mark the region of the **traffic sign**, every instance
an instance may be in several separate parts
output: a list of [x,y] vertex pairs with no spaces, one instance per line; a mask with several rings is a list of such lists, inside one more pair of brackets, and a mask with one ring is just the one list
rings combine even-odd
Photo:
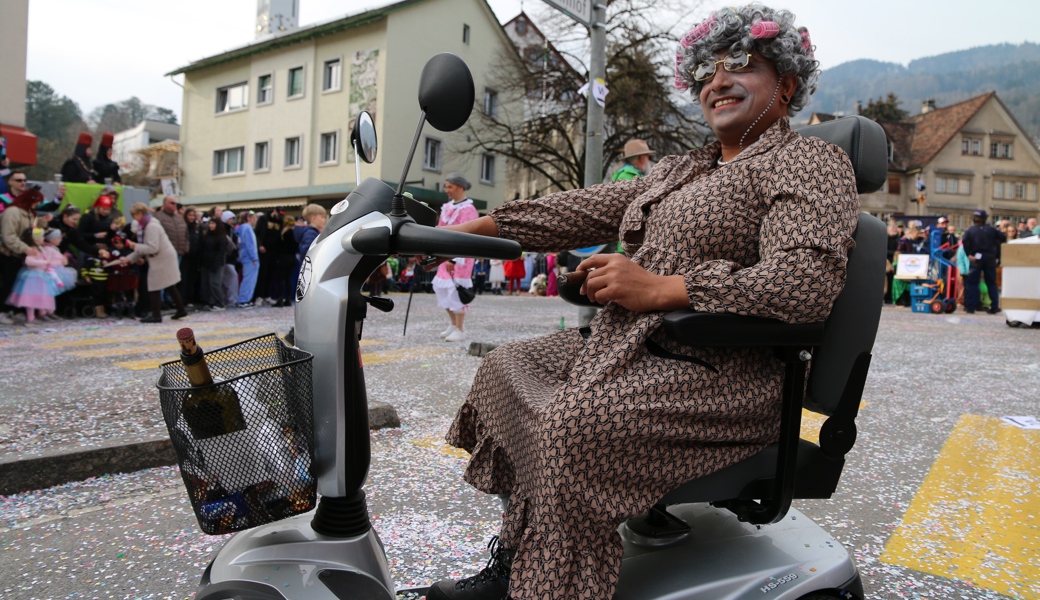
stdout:
[[592,0],[543,0],[548,4],[556,8],[571,18],[588,27],[591,27],[593,23],[593,4]]

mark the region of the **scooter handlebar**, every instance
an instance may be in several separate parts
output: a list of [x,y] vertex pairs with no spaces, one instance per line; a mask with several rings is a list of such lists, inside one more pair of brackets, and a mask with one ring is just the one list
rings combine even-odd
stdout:
[[397,234],[391,239],[389,228],[380,227],[359,231],[353,235],[350,242],[355,251],[370,255],[389,254],[422,255],[446,257],[485,258],[511,260],[519,257],[522,251],[521,246],[515,241],[489,237],[426,226],[413,223],[402,223]]
[[446,257],[477,258],[512,260],[520,257],[522,250],[520,244],[514,241],[425,226],[412,223],[403,223],[393,243],[395,253],[409,255],[426,255]]

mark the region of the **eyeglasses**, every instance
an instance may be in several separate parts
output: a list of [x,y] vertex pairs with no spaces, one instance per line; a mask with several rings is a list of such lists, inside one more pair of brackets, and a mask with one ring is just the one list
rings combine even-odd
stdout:
[[715,75],[718,63],[722,63],[725,70],[731,72],[740,70],[747,67],[751,57],[750,53],[743,52],[731,54],[722,59],[715,61],[706,61],[699,64],[693,69],[693,79],[698,82],[707,80],[711,78]]
[[21,178],[15,179],[17,178],[11,178],[10,181],[12,182],[23,183],[27,181],[27,179],[25,178]]

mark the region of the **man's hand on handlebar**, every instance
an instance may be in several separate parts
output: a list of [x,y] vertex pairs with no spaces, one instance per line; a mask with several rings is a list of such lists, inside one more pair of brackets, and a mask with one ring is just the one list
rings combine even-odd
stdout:
[[587,275],[580,291],[592,301],[602,304],[614,302],[630,310],[638,312],[647,312],[657,310],[675,310],[689,308],[690,303],[684,280],[681,275],[664,276],[651,273],[622,254],[597,254],[588,258],[577,266],[576,272],[586,271]]
[[[488,216],[484,216],[477,219],[456,225],[449,225],[438,228],[485,236],[498,238],[499,236],[497,225],[492,218]],[[420,257],[419,263],[425,271],[432,271],[437,269],[441,263],[453,259],[449,257]]]

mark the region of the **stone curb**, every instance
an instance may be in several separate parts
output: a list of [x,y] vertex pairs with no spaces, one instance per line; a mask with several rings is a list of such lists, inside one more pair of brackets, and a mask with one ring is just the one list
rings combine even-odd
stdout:
[[[126,444],[5,461],[0,461],[0,496],[41,489],[108,474],[125,473],[151,468],[176,464],[176,455],[169,437],[165,439]],[[393,405],[381,402],[369,402],[369,426],[371,430],[400,427],[400,419]]]

